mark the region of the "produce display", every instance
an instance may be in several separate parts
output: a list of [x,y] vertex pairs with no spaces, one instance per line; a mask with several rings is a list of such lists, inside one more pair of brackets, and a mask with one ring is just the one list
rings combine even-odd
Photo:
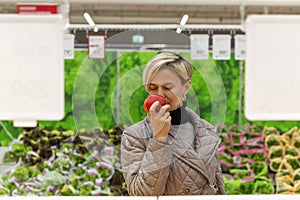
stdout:
[[246,124],[245,129],[235,125],[228,127],[225,125],[218,125],[218,132],[222,140],[219,153],[220,163],[224,174],[225,184],[227,194],[271,194],[275,191],[271,180],[268,176],[267,153],[264,143],[264,140],[261,128],[254,125]]
[[264,130],[265,144],[268,150],[268,158],[270,162],[270,169],[276,173],[275,179],[276,181],[276,193],[290,194],[296,193],[300,193],[300,131],[297,126],[285,132],[281,132],[274,127],[266,127]]
[[113,129],[106,131],[100,129],[96,129],[89,133],[84,130],[77,132],[72,131],[42,130],[38,128],[27,130],[24,133],[20,134],[18,139],[11,144],[11,151],[7,151],[4,162],[16,162],[15,166],[3,174],[0,180],[0,194],[3,195],[91,195],[127,195],[125,185],[121,186],[124,181],[120,178],[119,148],[120,136],[123,126],[118,126]]
[[[157,52],[125,52],[107,51],[105,60],[93,60],[87,59],[88,51],[77,50],[73,60],[65,60],[65,117],[60,121],[41,121],[36,129],[23,129],[14,127],[10,121],[0,121],[0,146],[9,146],[10,150],[5,157],[5,162],[12,162],[16,165],[0,177],[0,194],[5,195],[114,195],[123,196],[128,195],[125,183],[121,172],[120,161],[120,150],[121,134],[124,127],[116,124],[123,124],[126,126],[143,119],[153,102],[145,99],[148,95],[143,86],[141,76],[143,67]],[[194,68],[191,89],[187,95],[187,106],[199,113],[202,118],[215,124],[222,122],[218,127],[218,131],[222,140],[219,155],[225,181],[227,194],[243,194],[300,193],[300,130],[300,121],[261,121],[249,122],[243,114],[241,118],[241,127],[235,124],[239,119],[239,113],[244,109],[239,107],[240,83],[240,63],[231,56],[231,60],[215,60],[211,61],[191,60]],[[92,114],[83,112],[91,106],[95,104],[95,115],[102,129],[90,125]],[[114,115],[118,109],[115,96],[116,86],[119,81],[121,94],[119,123]],[[90,89],[93,85],[90,75],[95,75],[98,79],[95,91]],[[223,113],[222,104],[226,107],[225,118],[213,116],[213,113]],[[75,84],[79,73],[85,75],[80,79],[85,80],[84,84]],[[121,79],[117,79],[117,55],[119,55],[120,75]],[[216,73],[221,76],[223,82],[215,81]],[[190,59],[190,54],[185,52],[181,54]],[[78,100],[79,104],[73,105],[73,99]],[[223,87],[226,99],[219,89]],[[80,119],[80,127],[74,123]],[[78,118],[74,119],[74,113],[78,114]],[[162,99],[160,107],[165,104]],[[196,99],[191,98],[196,94]]]

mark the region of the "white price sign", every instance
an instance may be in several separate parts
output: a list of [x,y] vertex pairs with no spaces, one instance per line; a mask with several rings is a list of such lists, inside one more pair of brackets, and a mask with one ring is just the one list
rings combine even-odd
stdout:
[[74,59],[74,39],[76,37],[72,34],[65,34],[64,37],[64,58],[67,59]]
[[89,59],[105,59],[105,50],[106,46],[105,39],[105,35],[103,34],[95,34],[93,35],[89,35],[88,38],[88,51]]
[[246,58],[246,36],[244,35],[235,35],[235,59],[238,60],[245,60]]
[[246,21],[246,50],[245,75],[245,116],[250,120],[300,120],[300,108],[299,104],[300,100],[300,86],[299,82],[300,66],[299,54],[300,40],[300,15],[250,15]]
[[231,47],[231,35],[213,35],[213,59],[218,60],[228,60],[230,59]]
[[190,43],[191,59],[196,60],[207,60],[209,57],[209,35],[203,34],[195,34],[190,36]]
[[0,120],[13,120],[15,126],[29,127],[36,126],[38,120],[61,120],[64,116],[64,66],[63,51],[64,47],[63,18],[59,15],[20,15],[9,14],[5,15],[0,15],[0,23],[1,29],[0,33],[1,43],[0,53],[1,57],[0,64],[0,93],[1,97],[0,106]]

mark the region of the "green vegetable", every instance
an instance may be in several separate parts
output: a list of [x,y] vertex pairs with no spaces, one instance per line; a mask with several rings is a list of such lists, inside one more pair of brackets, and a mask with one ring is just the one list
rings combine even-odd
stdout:
[[282,136],[276,135],[268,135],[265,139],[267,148],[269,149],[273,146],[281,146],[285,145],[286,142],[280,137]]
[[300,155],[300,151],[297,149],[293,147],[289,147],[291,146],[287,147],[286,148],[285,154],[288,155],[295,156],[299,156]]
[[300,137],[296,137],[294,143],[294,147],[298,149],[300,149]]
[[65,196],[75,196],[79,194],[76,190],[72,185],[65,184],[60,191],[60,195],[61,194]]
[[236,178],[235,176],[236,179],[241,179],[246,178],[250,176],[251,176],[251,172],[247,169],[232,169],[228,171],[231,173],[229,174],[235,174]]
[[298,129],[299,128],[295,127],[291,129],[286,132],[282,135],[287,141],[291,141],[293,137],[293,135],[298,133]]
[[247,181],[249,182],[242,183],[240,187],[240,190],[243,191],[243,194],[252,194],[253,192],[253,190],[255,183],[254,181]]
[[25,180],[29,179],[30,175],[30,171],[25,167],[21,166],[17,168],[13,174],[12,172],[12,176],[13,176],[20,182],[27,181]]
[[25,144],[17,143],[12,146],[12,150],[16,156],[21,157],[25,157],[28,152],[32,150],[33,149],[29,146],[27,147],[23,145]]
[[293,173],[292,172],[291,170],[281,170],[280,172],[276,173],[276,178],[287,176],[289,176]]
[[262,153],[252,153],[254,154],[249,154],[248,158],[257,162],[261,161],[265,161],[266,159],[265,155]]
[[[0,181],[2,184],[1,194],[5,194],[7,190],[10,195],[96,195],[110,195],[109,186],[115,172],[113,165],[120,165],[119,160],[116,159],[120,152],[119,148],[113,146],[108,139],[112,136],[112,141],[118,146],[121,141],[122,126],[106,131],[96,128],[94,132],[89,132],[81,130],[80,134],[70,131],[42,130],[38,127],[34,129],[28,129],[22,134],[11,152],[9,152],[15,158],[13,159],[22,161],[17,169],[12,171],[9,176],[1,176]],[[98,160],[105,157],[102,152],[106,146],[111,146],[115,148],[112,156],[106,158],[106,162]],[[116,192],[120,192],[126,195],[127,188],[122,186],[124,180],[122,176],[119,185],[120,187],[114,186]],[[83,136],[84,141],[91,143],[91,149],[83,151],[85,146],[80,137]],[[84,186],[86,182],[91,182],[93,186],[92,188]]]
[[275,190],[272,184],[271,180],[266,177],[261,177],[255,181],[254,188],[252,194],[273,194]]
[[256,173],[256,177],[266,176],[268,172],[268,168],[267,164],[263,162],[259,163],[260,162],[256,162],[250,165],[250,170],[251,168],[254,172],[255,175]]
[[275,158],[282,158],[283,156],[283,148],[275,148],[277,149],[274,148],[272,149],[270,149],[269,152],[269,159],[271,160]]
[[245,125],[246,127],[247,136],[252,135],[253,135],[253,133],[261,135],[263,135],[263,129],[262,127],[258,125],[246,123],[248,124]]
[[263,131],[263,135],[265,136],[272,135],[279,135],[279,132],[277,128],[273,127],[265,127]]
[[0,186],[0,196],[5,195],[9,195],[9,190],[2,186]]
[[42,182],[42,184],[55,186],[59,186],[63,184],[66,180],[66,177],[64,176],[60,173],[56,171],[47,171],[45,174],[41,174],[37,176],[38,180]]
[[300,169],[296,170],[295,170],[293,175],[293,179],[295,183],[296,182],[300,181]]
[[295,170],[299,168],[300,168],[299,161],[298,162],[298,157],[288,156],[286,156],[286,162],[291,166],[293,170]]

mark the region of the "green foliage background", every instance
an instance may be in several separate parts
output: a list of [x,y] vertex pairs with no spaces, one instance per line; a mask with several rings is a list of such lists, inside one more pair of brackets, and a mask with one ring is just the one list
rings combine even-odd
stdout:
[[[87,58],[87,51],[76,51],[74,60],[65,60],[65,116],[63,120],[59,121],[39,121],[39,127],[46,129],[69,130],[76,130],[84,128],[90,131],[97,127],[105,129],[109,129],[120,123],[127,126],[144,118],[146,115],[143,109],[143,102],[147,95],[142,84],[142,72],[145,65],[157,52],[124,52],[106,51],[106,59],[102,60],[91,60]],[[216,125],[220,123],[224,123],[229,126],[239,123],[239,91],[240,79],[239,75],[240,71],[240,61],[234,60],[233,53],[230,60],[216,60],[210,59],[205,61],[191,60],[188,52],[178,52],[190,59],[194,67],[194,74],[192,80],[192,88],[189,93],[187,99],[188,106],[197,112],[204,119]],[[7,135],[7,130],[15,138],[23,129],[13,127],[11,122],[2,121],[0,125],[0,146],[6,146],[12,141]],[[295,126],[300,126],[299,121],[251,121],[252,124],[256,124],[260,126],[275,126],[281,131],[286,131]],[[120,62],[120,97],[117,96],[117,62]],[[242,106],[241,126],[248,122],[243,113],[243,108]],[[118,109],[117,105],[118,99],[120,102],[120,111],[118,116]]]

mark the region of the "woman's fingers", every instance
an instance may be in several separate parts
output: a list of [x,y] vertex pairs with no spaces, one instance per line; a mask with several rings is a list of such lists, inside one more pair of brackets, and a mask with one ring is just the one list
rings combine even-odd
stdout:
[[169,111],[170,107],[170,106],[171,105],[167,104],[163,106],[162,106],[159,112],[163,114]]
[[158,112],[156,111],[160,106],[158,101],[157,101],[153,103],[150,108],[148,114],[151,124],[154,138],[165,141],[167,137],[170,128],[171,122],[171,118],[169,110],[170,109],[170,105],[166,105],[162,106]]
[[156,109],[159,104],[159,101],[155,101],[150,107],[149,111],[150,115],[154,113],[156,113]]
[[151,114],[155,113],[162,116],[167,112],[169,111],[170,107],[171,106],[167,104],[161,107],[159,104],[159,101],[155,101],[151,106],[149,110],[150,115]]

